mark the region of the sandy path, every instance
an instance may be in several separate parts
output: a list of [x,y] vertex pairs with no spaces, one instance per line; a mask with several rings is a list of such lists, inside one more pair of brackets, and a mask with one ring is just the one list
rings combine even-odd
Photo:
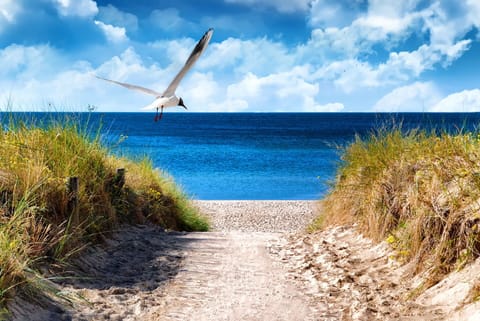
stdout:
[[308,320],[311,315],[307,301],[288,276],[284,265],[273,259],[269,251],[269,244],[277,242],[280,235],[276,233],[249,232],[167,233],[153,227],[130,227],[120,232],[111,239],[107,247],[94,249],[76,264],[82,267],[75,274],[90,277],[69,279],[62,284],[61,290],[76,300],[71,308],[61,307],[56,301],[45,302],[40,306],[20,298],[12,308],[16,320],[199,320],[286,320]]
[[[278,232],[254,232],[255,229],[262,230],[276,226],[280,230],[294,230],[304,226],[313,216],[313,202],[219,202],[205,202],[202,210],[215,220],[214,227],[225,232],[190,233],[166,232],[156,227],[146,226],[127,227],[113,234],[106,244],[88,250],[75,264],[71,278],[54,285],[63,293],[74,299],[70,307],[63,306],[56,300],[38,303],[19,297],[10,307],[15,320],[207,320],[311,320],[309,299],[302,294],[294,281],[288,277],[287,268],[270,250],[279,244],[283,234]],[[235,230],[242,225],[246,231]]]
[[462,271],[454,273],[414,301],[405,299],[423,281],[418,277],[412,278],[408,266],[403,266],[388,258],[394,253],[384,244],[376,245],[361,236],[351,227],[339,227],[311,234],[290,234],[306,225],[314,215],[314,203],[310,202],[202,202],[198,204],[204,212],[211,216],[216,232],[200,233],[166,232],[159,228],[150,226],[127,227],[113,234],[106,244],[89,249],[75,265],[73,277],[51,286],[74,299],[69,307],[57,299],[34,302],[19,295],[10,306],[14,320],[166,320],[233,321],[278,320],[359,321],[382,320],[480,320],[480,301],[468,302],[468,296],[472,289],[480,288],[480,259]]
[[286,272],[283,266],[273,261],[266,246],[270,242],[274,241],[280,236],[272,233],[261,233],[230,232],[226,233],[192,233],[187,236],[191,241],[182,268],[174,280],[167,287],[165,296],[160,307],[146,319],[151,320],[267,320],[309,320],[310,312],[307,303],[298,290],[286,277]]

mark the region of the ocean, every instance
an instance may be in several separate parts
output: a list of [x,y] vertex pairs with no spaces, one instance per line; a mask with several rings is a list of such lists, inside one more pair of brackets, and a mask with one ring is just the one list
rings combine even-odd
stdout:
[[[156,167],[170,174],[191,198],[205,200],[312,200],[321,198],[326,193],[335,176],[336,169],[341,160],[339,148],[353,141],[356,135],[364,136],[372,133],[376,128],[394,125],[404,128],[435,128],[448,131],[465,130],[475,130],[480,121],[480,113],[293,113],[165,113],[161,121],[154,122],[154,113],[93,113],[78,114],[84,122],[87,118],[92,129],[100,128],[103,141],[115,154],[136,159],[148,156]],[[31,113],[28,118],[48,118],[52,113]]]

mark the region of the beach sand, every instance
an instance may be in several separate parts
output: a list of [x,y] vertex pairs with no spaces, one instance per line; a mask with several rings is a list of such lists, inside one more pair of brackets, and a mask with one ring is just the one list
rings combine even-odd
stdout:
[[53,282],[49,285],[70,299],[70,304],[55,297],[37,302],[20,295],[8,305],[15,320],[267,320],[478,320],[480,308],[475,302],[463,306],[480,273],[480,265],[477,261],[460,272],[454,273],[414,301],[404,299],[422,281],[421,277],[411,278],[409,266],[403,266],[391,259],[393,252],[383,243],[376,245],[356,232],[354,227],[339,227],[310,234],[305,233],[304,229],[318,213],[317,203],[308,201],[195,201],[196,206],[211,220],[213,231],[205,233],[188,233],[170,232],[154,226],[126,226],[116,232],[103,244],[89,249],[72,265],[70,278]]
[[294,232],[303,231],[312,221],[318,215],[317,202],[313,201],[195,201],[194,204],[199,208],[200,212],[207,216],[211,223],[213,231],[232,231],[255,232]]

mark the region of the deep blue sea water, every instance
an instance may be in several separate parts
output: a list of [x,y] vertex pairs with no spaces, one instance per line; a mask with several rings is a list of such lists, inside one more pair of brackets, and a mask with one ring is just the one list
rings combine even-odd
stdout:
[[[153,122],[153,113],[96,113],[76,115],[84,120],[88,118],[91,128],[98,128],[98,123],[102,123],[101,130],[103,138],[115,154],[136,158],[147,156],[152,159],[155,166],[168,172],[192,198],[207,200],[237,200],[248,199],[263,200],[267,199],[284,200],[290,199],[301,200],[318,199],[328,191],[328,182],[334,178],[336,167],[340,160],[338,147],[350,143],[356,135],[366,135],[376,128],[393,124],[402,124],[402,128],[435,128],[448,130],[465,129],[475,129],[480,120],[480,113],[440,113],[432,114],[414,113],[392,114],[358,113],[166,113],[160,122]],[[52,114],[36,113],[27,116],[40,118]],[[118,144],[120,136],[125,138]]]

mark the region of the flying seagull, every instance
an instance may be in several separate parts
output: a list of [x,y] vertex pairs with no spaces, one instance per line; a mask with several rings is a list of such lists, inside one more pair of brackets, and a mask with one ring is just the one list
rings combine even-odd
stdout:
[[176,96],[175,92],[180,82],[198,59],[206,48],[213,34],[213,28],[210,28],[199,41],[191,53],[185,64],[172,81],[164,92],[162,93],[146,88],[139,86],[121,82],[108,79],[97,76],[95,77],[127,88],[133,90],[141,91],[141,92],[155,96],[156,98],[152,103],[141,109],[144,110],[152,110],[156,109],[157,113],[155,117],[155,121],[161,120],[163,113],[163,109],[167,107],[180,106],[187,109],[182,98]]

